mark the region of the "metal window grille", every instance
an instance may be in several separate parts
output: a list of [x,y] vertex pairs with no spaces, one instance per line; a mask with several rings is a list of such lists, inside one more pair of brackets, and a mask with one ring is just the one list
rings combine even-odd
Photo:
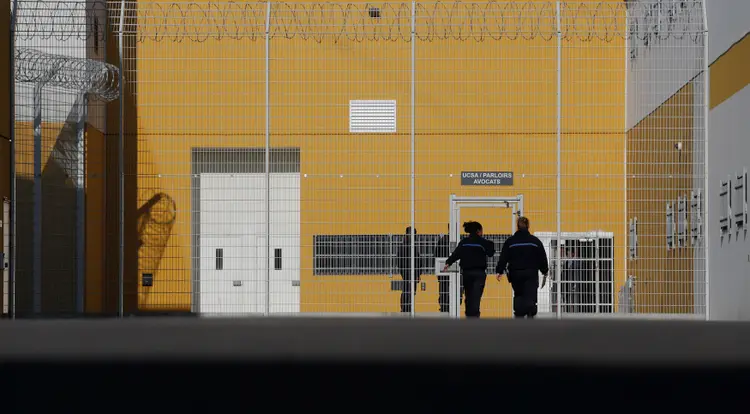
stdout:
[[638,257],[638,218],[632,218],[629,222],[629,258],[634,259]]
[[734,182],[733,193],[734,204],[732,205],[734,222],[738,230],[741,229],[746,228],[747,224],[748,205],[747,188],[747,170],[745,169],[742,173],[737,175]]
[[695,246],[702,236],[702,221],[703,217],[702,212],[702,194],[699,189],[695,191],[691,192],[690,215],[691,241],[691,245]]
[[671,203],[667,203],[666,208],[666,242],[667,250],[671,250],[676,247],[675,242],[675,216],[674,205]]
[[677,231],[677,247],[685,247],[687,242],[688,220],[687,202],[686,197],[682,196],[678,198],[677,207],[677,212],[676,217],[677,221],[676,225]]
[[725,181],[721,181],[719,196],[721,200],[720,207],[720,214],[719,223],[722,234],[725,234],[731,231],[733,225],[732,202],[732,182],[731,177]]

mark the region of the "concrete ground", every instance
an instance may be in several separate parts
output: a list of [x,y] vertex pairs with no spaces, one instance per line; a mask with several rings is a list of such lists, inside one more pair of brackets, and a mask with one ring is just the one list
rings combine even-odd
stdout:
[[118,320],[21,320],[0,322],[0,404],[5,412],[142,412],[290,411],[433,413],[437,412],[468,413],[497,409],[526,413],[567,408],[609,410],[619,408],[641,412],[693,409],[703,402],[718,410],[746,402],[750,381],[750,324],[683,321],[591,320],[455,320],[436,318],[271,318],[133,318]]

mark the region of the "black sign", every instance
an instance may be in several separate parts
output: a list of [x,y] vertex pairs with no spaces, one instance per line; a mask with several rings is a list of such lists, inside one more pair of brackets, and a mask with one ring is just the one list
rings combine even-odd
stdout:
[[513,186],[513,172],[461,172],[461,185],[468,186]]

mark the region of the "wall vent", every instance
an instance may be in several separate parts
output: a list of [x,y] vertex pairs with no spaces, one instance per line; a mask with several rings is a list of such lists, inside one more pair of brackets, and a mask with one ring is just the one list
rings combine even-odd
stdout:
[[396,133],[396,100],[351,100],[349,104],[349,133]]

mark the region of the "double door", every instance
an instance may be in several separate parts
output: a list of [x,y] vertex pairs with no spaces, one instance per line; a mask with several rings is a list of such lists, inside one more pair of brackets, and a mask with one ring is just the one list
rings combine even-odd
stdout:
[[266,199],[266,176],[262,174],[210,174],[200,175],[200,233],[199,310],[202,315],[229,315],[279,313],[295,313],[300,311],[300,182],[298,173],[272,174],[270,182],[270,216]]

